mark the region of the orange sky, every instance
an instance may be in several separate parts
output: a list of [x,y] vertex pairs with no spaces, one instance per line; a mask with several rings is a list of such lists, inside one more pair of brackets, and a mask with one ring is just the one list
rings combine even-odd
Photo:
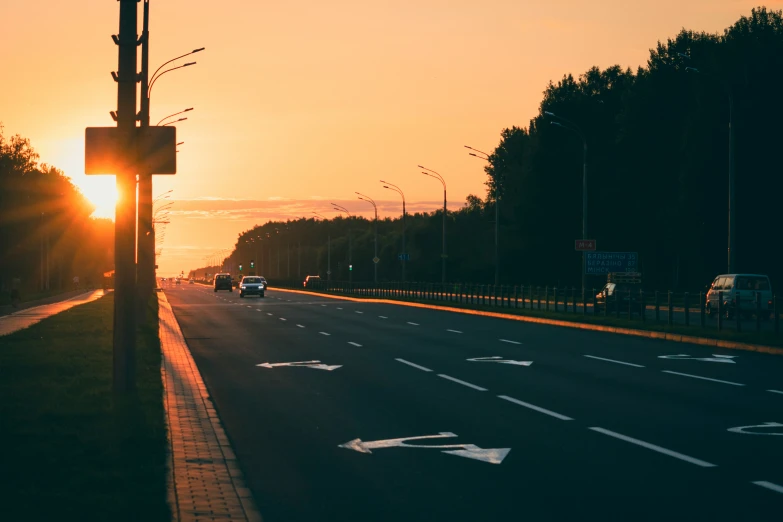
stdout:
[[[421,175],[417,163],[439,171],[448,181],[450,207],[459,207],[470,192],[484,196],[483,163],[467,155],[464,144],[490,152],[504,127],[524,125],[536,114],[544,87],[567,73],[580,74],[591,66],[642,66],[657,40],[672,37],[682,28],[719,32],[758,3],[740,0],[551,0],[536,2],[517,0],[418,0],[248,1],[151,0],[151,63],[153,70],[164,61],[204,45],[207,49],[193,57],[198,65],[165,75],[154,87],[151,104],[152,122],[191,106],[187,121],[178,124],[178,175],[156,177],[155,195],[173,188],[172,199],[191,200],[174,206],[159,265],[161,276],[200,266],[202,258],[211,251],[232,246],[239,232],[272,217],[295,217],[327,209],[329,201],[353,202],[354,190],[384,201],[384,214],[400,213],[394,194],[382,189],[378,179],[384,178],[402,187],[409,202],[437,207],[441,192],[439,182]],[[109,73],[117,68],[117,49],[109,36],[118,30],[119,3],[115,0],[1,0],[0,5],[0,47],[3,51],[0,116],[6,135],[19,134],[30,139],[44,161],[65,171],[99,207],[98,214],[111,215],[112,176],[84,176],[84,127],[114,125],[108,113],[116,108],[116,86]],[[372,207],[358,200],[349,207],[369,215]],[[199,198],[223,198],[253,201],[222,204]],[[765,4],[778,9],[783,2],[776,0]]]

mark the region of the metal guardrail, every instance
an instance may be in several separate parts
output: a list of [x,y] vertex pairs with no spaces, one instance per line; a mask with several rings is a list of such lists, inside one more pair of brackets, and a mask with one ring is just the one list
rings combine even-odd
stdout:
[[581,289],[526,285],[488,285],[457,283],[393,282],[371,283],[321,280],[311,282],[305,289],[300,282],[270,281],[270,287],[302,289],[309,291],[358,297],[408,300],[503,310],[519,310],[622,319],[662,325],[747,332],[772,332],[780,336],[779,301],[777,295],[772,298],[772,306],[761,302],[758,296],[751,307],[732,302],[726,309],[723,296],[719,294],[717,313],[710,314],[706,307],[706,292],[616,292],[605,299],[599,299],[600,290],[596,288],[582,296]]

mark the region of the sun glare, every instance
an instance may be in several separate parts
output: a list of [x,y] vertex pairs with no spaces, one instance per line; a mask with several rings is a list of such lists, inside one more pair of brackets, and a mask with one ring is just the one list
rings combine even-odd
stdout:
[[115,176],[88,176],[84,175],[80,177],[72,177],[73,182],[87,199],[96,207],[92,217],[115,219],[115,207],[119,197],[116,189]]

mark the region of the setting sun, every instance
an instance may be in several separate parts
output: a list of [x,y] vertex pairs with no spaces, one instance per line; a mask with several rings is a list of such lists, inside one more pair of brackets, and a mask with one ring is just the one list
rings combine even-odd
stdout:
[[94,217],[114,219],[115,215],[115,206],[119,198],[116,188],[115,180],[115,176],[91,176],[81,175],[79,176],[70,176],[72,181],[79,189],[82,193],[95,207]]

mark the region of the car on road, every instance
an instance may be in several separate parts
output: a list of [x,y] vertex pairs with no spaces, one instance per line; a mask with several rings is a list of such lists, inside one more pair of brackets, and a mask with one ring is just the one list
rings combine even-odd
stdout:
[[247,295],[257,295],[262,298],[264,298],[266,286],[260,276],[244,276],[239,284],[240,298],[243,298]]
[[716,277],[708,290],[705,305],[707,314],[711,316],[716,315],[720,309],[725,318],[733,318],[738,308],[743,317],[747,318],[756,313],[757,309],[757,299],[761,319],[769,319],[774,311],[773,294],[768,276],[759,274],[724,274]]
[[305,279],[303,285],[303,287],[307,288],[309,284],[311,287],[313,282],[314,283],[321,280],[320,276],[316,275],[307,275]]
[[596,296],[595,300],[596,312],[606,311],[608,313],[617,312],[619,307],[620,313],[627,313],[630,307],[631,313],[635,315],[640,313],[641,278],[637,274],[629,275],[617,273],[613,273],[608,275],[608,281],[606,284]]
[[176,286],[177,285],[180,285],[181,283],[181,281],[178,277],[175,281]]
[[194,279],[189,279],[188,283],[191,284],[195,284],[195,283]]
[[228,290],[229,292],[233,292],[232,282],[231,275],[227,273],[219,273],[214,276],[213,284],[214,286],[214,292],[217,292],[219,290]]

